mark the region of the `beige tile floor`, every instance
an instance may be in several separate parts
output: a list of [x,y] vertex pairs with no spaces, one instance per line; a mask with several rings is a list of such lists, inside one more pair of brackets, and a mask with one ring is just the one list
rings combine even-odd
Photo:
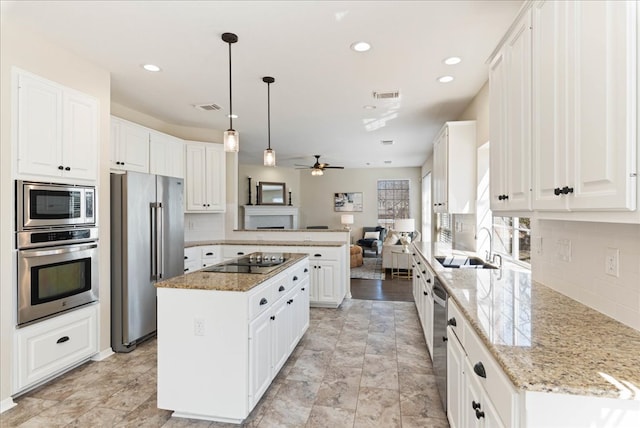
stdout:
[[[242,426],[259,428],[274,427],[425,427],[444,428],[449,426],[441,406],[429,357],[413,303],[355,300],[346,300],[339,309],[312,309],[309,329],[265,395]],[[115,355],[101,362],[90,362],[47,384],[17,399],[18,406],[0,415],[0,427],[237,427],[229,424],[170,418],[170,412],[156,408],[156,339],[141,344],[133,353]]]

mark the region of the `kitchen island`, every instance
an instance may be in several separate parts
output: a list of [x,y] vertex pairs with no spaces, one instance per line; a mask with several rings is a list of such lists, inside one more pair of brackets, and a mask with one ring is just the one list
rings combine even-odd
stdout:
[[[428,264],[449,293],[448,319],[456,318],[447,328],[448,352],[449,403],[448,414],[452,426],[470,426],[481,418],[489,421],[491,411],[495,411],[497,426],[538,427],[636,427],[640,426],[640,332],[618,322],[531,279],[530,271],[509,264],[499,269],[466,269],[444,268],[435,256],[465,256],[464,252],[452,252],[450,248],[426,242],[414,243],[415,256]],[[478,375],[475,367],[480,361],[485,366],[485,377]],[[455,374],[456,353],[461,374]],[[475,407],[482,401],[483,408],[477,412]],[[466,390],[465,383],[476,383]]]
[[158,407],[174,411],[173,416],[236,423],[240,423],[248,416],[286,361],[308,327],[309,323],[309,263],[307,254],[286,253],[284,262],[271,271],[263,274],[196,271],[157,284],[158,310]]

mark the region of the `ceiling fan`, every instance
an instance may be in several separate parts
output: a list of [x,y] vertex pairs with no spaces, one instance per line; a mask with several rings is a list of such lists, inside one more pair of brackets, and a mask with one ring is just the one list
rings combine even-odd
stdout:
[[344,169],[344,166],[331,166],[327,163],[320,163],[319,161],[320,155],[313,155],[316,159],[314,165],[310,166],[296,164],[297,167],[302,167],[296,169],[312,169],[311,173],[315,176],[319,176],[323,175],[323,169]]

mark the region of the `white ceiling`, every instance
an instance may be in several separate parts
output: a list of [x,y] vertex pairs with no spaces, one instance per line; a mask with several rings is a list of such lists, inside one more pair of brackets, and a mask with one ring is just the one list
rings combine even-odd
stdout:
[[[420,166],[430,153],[432,140],[444,121],[456,119],[487,79],[487,59],[514,18],[523,1],[491,1],[34,1],[2,2],[3,19],[10,19],[43,35],[111,72],[113,101],[174,124],[223,130],[229,128],[228,45],[219,38],[223,32],[237,33],[239,40],[232,48],[234,126],[240,133],[240,163],[260,164],[267,141],[267,85],[261,81],[263,76],[273,76],[276,82],[271,85],[271,143],[277,154],[278,166],[291,166],[297,163],[313,164],[313,154],[322,154],[321,161],[348,167]],[[374,101],[372,92],[400,90],[399,101]],[[351,43],[363,40],[373,45],[369,53],[352,52]],[[222,107],[221,111],[205,112],[194,109],[193,104],[214,103]],[[149,73],[140,68],[143,63],[155,63],[163,69],[160,73]],[[444,65],[443,60],[451,55],[463,58],[457,66]],[[449,84],[438,83],[436,79],[445,74],[456,78]],[[394,140],[393,146],[383,146],[380,140]],[[376,105],[376,110],[363,109],[364,105]]]

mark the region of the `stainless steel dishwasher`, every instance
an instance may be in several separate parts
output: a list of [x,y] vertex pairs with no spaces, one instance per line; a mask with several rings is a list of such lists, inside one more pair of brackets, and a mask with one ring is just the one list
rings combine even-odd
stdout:
[[440,282],[437,277],[434,277],[433,294],[434,303],[433,320],[433,367],[437,386],[441,399],[445,413],[447,410],[447,323],[447,301],[448,295],[444,287]]

